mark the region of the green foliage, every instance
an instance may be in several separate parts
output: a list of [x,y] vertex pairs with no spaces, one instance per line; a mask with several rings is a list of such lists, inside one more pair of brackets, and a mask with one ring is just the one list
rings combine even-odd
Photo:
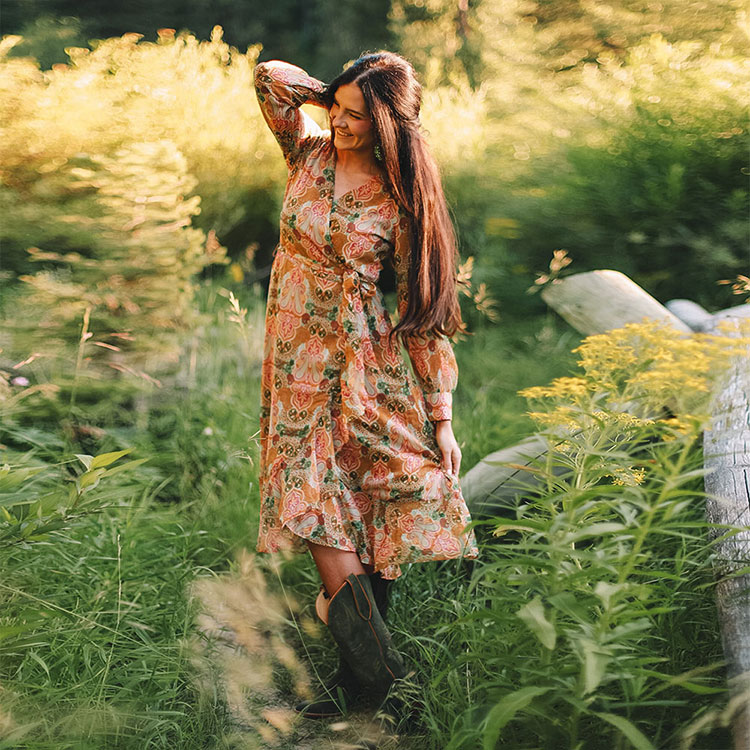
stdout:
[[0,545],[18,544],[28,550],[32,543],[49,542],[51,534],[67,531],[82,517],[101,510],[105,503],[124,496],[121,486],[108,493],[98,489],[102,479],[107,486],[112,482],[109,478],[122,472],[131,472],[147,460],[137,459],[109,468],[117,459],[131,451],[127,450],[91,456],[82,454],[77,456],[84,468],[77,475],[67,476],[68,482],[64,484],[60,471],[65,465],[50,465],[34,460],[33,452],[18,457],[18,464],[0,466]]
[[25,376],[0,371],[0,546],[8,550],[16,546],[28,551],[37,544],[53,545],[75,528],[89,515],[100,513],[109,506],[128,502],[145,491],[143,476],[135,477],[135,471],[148,459],[140,458],[112,465],[131,452],[132,448],[89,455],[85,453],[71,454],[66,439],[40,416],[48,404],[58,400],[59,387],[48,383],[31,384]]
[[86,42],[83,26],[79,18],[71,16],[56,17],[52,15],[41,15],[30,19],[27,15],[17,23],[8,24],[7,10],[4,6],[4,33],[16,33],[23,38],[12,50],[11,55],[17,57],[31,57],[38,61],[41,68],[48,69],[57,64],[67,63],[65,48],[73,46],[83,46]]
[[[9,321],[31,337],[35,330],[44,330],[44,350],[77,340],[83,312],[90,307],[91,327],[101,344],[94,358],[118,368],[148,365],[156,370],[173,361],[180,340],[175,334],[192,325],[192,279],[204,266],[224,260],[217,232],[230,234],[255,215],[247,196],[280,182],[273,169],[260,169],[277,151],[248,88],[257,48],[242,56],[222,42],[219,30],[208,43],[199,43],[194,37],[163,35],[158,44],[137,44],[136,34],[99,43],[94,50],[70,48],[70,64],[42,74],[31,60],[5,57],[0,64],[0,83],[6,127],[0,153],[2,180],[0,197],[7,220],[2,227],[3,271],[21,273],[33,289],[25,304],[13,305]],[[27,355],[29,338],[22,347],[6,342],[6,350]],[[221,129],[212,126],[229,112],[229,118]],[[19,39],[6,38],[5,50]]]
[[[185,159],[170,141],[135,143],[109,157],[97,156],[69,167],[70,180],[66,186],[65,212],[58,220],[87,235],[86,245],[79,244],[75,251],[63,253],[31,249],[32,259],[51,268],[22,278],[32,287],[23,305],[41,312],[33,322],[43,330],[43,342],[26,333],[34,348],[53,347],[55,341],[72,342],[80,336],[82,318],[87,308],[90,312],[89,331],[103,332],[106,337],[90,354],[111,360],[114,366],[140,364],[145,358],[157,356],[161,367],[174,361],[178,344],[173,331],[190,327],[193,322],[193,278],[207,263],[222,259],[217,247],[207,246],[203,232],[190,226],[192,216],[198,211],[199,198],[182,199],[195,186],[195,179],[187,174]],[[28,319],[21,309],[20,321]]]
[[[695,437],[664,442],[659,437],[629,432],[629,447],[607,448],[591,440],[591,433],[570,438],[560,449],[552,439],[546,465],[535,467],[547,480],[542,491],[529,493],[513,515],[499,521],[494,532],[508,540],[483,548],[484,563],[475,573],[473,590],[487,605],[462,619],[465,639],[483,643],[483,650],[461,659],[472,671],[474,700],[486,706],[486,719],[475,709],[468,709],[457,736],[466,739],[468,731],[479,731],[492,748],[498,738],[494,723],[520,689],[530,691],[524,703],[513,704],[514,714],[501,738],[522,747],[537,742],[546,747],[609,747],[621,734],[638,747],[671,746],[693,717],[698,695],[724,695],[720,647],[711,598],[704,593],[711,583],[710,553],[701,505],[701,452],[695,449]],[[626,461],[648,470],[642,484],[613,484],[611,478]],[[674,627],[689,611],[697,632]],[[701,661],[686,660],[685,652],[700,645]]]
[[[391,24],[403,51],[421,70],[430,86],[468,81],[472,86],[495,79],[502,70],[528,71],[534,68],[539,78],[582,68],[625,59],[627,52],[653,34],[660,34],[670,43],[699,39],[712,43],[728,44],[739,50],[746,42],[743,26],[742,5],[738,0],[718,0],[710,5],[694,0],[665,0],[657,4],[641,0],[626,0],[610,5],[580,3],[575,0],[477,0],[456,3],[445,0],[393,0],[391,12]],[[515,85],[510,81],[503,81],[501,85]]]
[[[441,1],[401,0],[394,3],[393,20],[404,52],[420,67],[427,86],[425,109],[431,140],[440,156],[465,255],[476,255],[478,269],[503,308],[539,309],[523,294],[533,273],[542,271],[555,249],[566,248],[579,272],[604,267],[625,271],[657,298],[688,297],[709,306],[729,306],[733,300],[705,281],[735,276],[746,264],[748,239],[744,101],[748,72],[744,64],[745,22],[734,0],[717,4],[629,2],[615,6],[561,2],[500,2],[485,0],[464,6]],[[457,125],[455,133],[429,127],[431,101],[439,102]],[[436,93],[457,90],[455,107]],[[447,153],[446,142],[458,151],[465,144],[469,157]]]
[[[140,143],[172,142],[185,159],[187,172],[199,181],[190,190],[202,198],[199,225],[206,233],[213,229],[221,238],[244,221],[248,193],[277,186],[283,177],[283,165],[277,162],[278,149],[264,124],[251,90],[252,70],[259,48],[254,46],[243,55],[223,42],[220,28],[214,31],[211,41],[199,42],[195,37],[164,32],[157,43],[138,42],[138,34],[95,42],[94,49],[69,47],[70,64],[42,73],[31,59],[5,57],[0,70],[3,97],[2,112],[6,126],[0,156],[4,186],[16,193],[21,207],[32,199],[43,204],[27,208],[25,236],[18,230],[4,240],[5,271],[18,267],[13,255],[35,245],[51,251],[69,248],[49,246],[60,229],[37,236],[36,224],[49,225],[45,217],[64,197],[69,172],[79,155],[112,158],[118,149]],[[3,44],[5,52],[21,41],[18,37],[7,37]]]
[[[520,392],[539,406],[527,415],[545,426],[546,453],[526,469],[531,480],[516,505],[499,510],[502,515],[476,525],[483,542],[479,560],[470,565],[471,577],[466,593],[451,589],[436,604],[402,612],[409,645],[425,664],[424,642],[440,641],[442,649],[427,660],[430,685],[427,718],[436,747],[457,750],[464,747],[625,748],[687,747],[697,738],[696,721],[728,700],[712,589],[714,584],[709,526],[705,520],[701,439],[714,383],[720,380],[732,357],[743,352],[748,340],[685,334],[654,324],[640,324],[587,338],[575,349],[584,374],[557,378],[548,386],[533,386]],[[407,596],[418,600],[426,586],[435,585],[432,573],[419,573],[409,582]],[[727,739],[719,730],[710,737],[719,743]]]
[[155,509],[149,503],[137,502],[83,520],[75,529],[34,550],[31,565],[28,551],[3,549],[2,562],[5,573],[0,588],[3,615],[0,621],[0,675],[4,689],[0,747],[17,750],[64,749],[205,747],[208,741],[222,737],[223,708],[194,684],[186,629],[194,614],[185,592],[185,581],[217,551],[208,544],[199,520]]
[[[4,574],[0,590],[0,678],[5,693],[0,718],[0,748],[26,748],[181,747],[229,746],[233,732],[225,720],[223,704],[199,680],[191,638],[195,612],[188,585],[198,576],[227,566],[236,552],[252,543],[257,523],[257,491],[253,436],[258,399],[258,362],[261,306],[253,296],[244,298],[254,306],[240,327],[227,300],[213,289],[201,289],[198,299],[211,322],[196,328],[174,380],[149,394],[141,392],[138,411],[102,411],[103,393],[90,403],[91,382],[81,372],[74,408],[68,402],[76,357],[38,358],[2,373],[0,388],[0,561]],[[39,382],[50,372],[67,387]],[[124,442],[134,448],[117,449]]]
[[96,0],[46,0],[41,4],[27,0],[6,0],[3,4],[3,32],[22,35],[27,40],[17,54],[31,55],[44,62],[44,68],[52,63],[65,61],[64,48],[72,45],[85,46],[80,37],[100,39],[135,32],[152,41],[163,27],[190,32],[201,38],[207,38],[217,23],[226,29],[228,41],[241,50],[262,40],[266,59],[295,60],[304,67],[317,67],[322,78],[330,79],[340,72],[343,62],[358,56],[362,50],[393,46],[393,39],[388,27],[389,0],[349,0],[345,4],[332,0],[302,3],[297,0],[277,0],[273,4],[253,5],[251,12],[242,0],[223,0],[219,3],[185,3],[180,0],[163,0],[157,5],[134,3],[104,7]]
[[[748,229],[745,219],[748,192],[743,170],[746,134],[740,124],[744,106],[740,94],[748,74],[739,57],[726,49],[694,43],[671,44],[655,36],[629,52],[626,65],[607,64],[585,77],[577,93],[596,114],[598,125],[583,139],[574,138],[568,126],[569,145],[540,159],[521,180],[510,212],[519,221],[519,237],[510,244],[523,250],[526,268],[541,269],[552,250],[548,237],[554,236],[555,246],[567,248],[578,271],[607,267],[625,272],[660,299],[688,296],[708,306],[732,304],[725,294],[705,282],[734,276],[747,266]],[[679,273],[673,266],[679,257]]]
[[[413,566],[393,588],[391,622],[397,643],[410,653],[425,706],[422,722],[405,742],[417,750],[475,747],[573,747],[575,738],[589,748],[636,745],[644,735],[655,746],[675,746],[684,727],[726,698],[712,595],[711,551],[703,518],[695,424],[667,422],[660,426],[606,422],[601,415],[566,447],[556,437],[550,463],[537,467],[547,481],[507,516],[477,529],[483,541],[481,558],[474,563]],[[0,675],[7,692],[8,747],[143,747],[197,747],[231,741],[224,705],[199,679],[202,673],[185,641],[196,626],[186,584],[224,570],[241,550],[252,547],[257,528],[257,408],[262,299],[245,294],[233,302],[229,293],[205,284],[198,295],[202,316],[173,379],[146,397],[140,413],[124,414],[87,435],[84,428],[100,407],[86,399],[87,381],[80,381],[72,431],[40,419],[28,427],[29,415],[44,413],[44,403],[67,395],[7,383],[6,395],[12,429],[4,432],[2,464],[49,467],[29,479],[57,492],[67,489],[59,462],[73,452],[89,455],[64,464],[78,477],[118,468],[93,463],[113,459],[126,443],[145,464],[105,477],[87,495],[100,498],[99,512],[79,518],[26,551],[19,544],[0,547],[0,563],[7,572],[0,590]],[[534,428],[514,391],[557,376],[552,391],[574,393],[577,379],[563,378],[576,337],[550,316],[512,326],[484,328],[456,346],[462,375],[456,399],[456,432],[463,444],[465,468],[498,445],[512,443]],[[310,615],[317,583],[310,559],[300,555],[283,570],[288,594],[304,603],[299,617]],[[328,643],[302,633],[294,638],[319,668],[331,655]],[[594,365],[615,360],[588,350],[592,378],[607,379]],[[40,359],[13,370],[41,378]],[[699,357],[686,341],[684,356],[700,369]],[[276,684],[287,695],[292,685],[280,670]],[[70,450],[70,439],[89,447]]]

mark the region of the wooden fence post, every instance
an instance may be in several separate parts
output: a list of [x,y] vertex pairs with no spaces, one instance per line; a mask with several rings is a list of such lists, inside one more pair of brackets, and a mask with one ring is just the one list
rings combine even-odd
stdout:
[[[731,698],[736,707],[731,721],[735,750],[748,750],[750,746],[750,345],[746,352],[735,359],[714,404],[711,427],[704,432],[704,464],[709,471],[704,478],[707,495],[706,518],[717,526],[712,533],[715,543],[716,598]],[[741,329],[740,320],[736,319],[733,334],[739,336]]]

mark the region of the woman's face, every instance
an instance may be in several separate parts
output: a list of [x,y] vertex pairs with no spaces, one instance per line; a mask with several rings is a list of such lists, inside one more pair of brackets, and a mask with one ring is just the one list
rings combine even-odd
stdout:
[[337,89],[334,98],[334,102],[329,112],[331,124],[334,134],[334,145],[337,150],[359,150],[372,152],[375,142],[375,132],[362,91],[356,83],[349,83],[341,86]]

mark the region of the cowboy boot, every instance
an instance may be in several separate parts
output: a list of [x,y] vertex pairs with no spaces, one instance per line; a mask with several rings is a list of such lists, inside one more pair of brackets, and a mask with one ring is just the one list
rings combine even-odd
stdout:
[[351,670],[343,659],[340,659],[340,664],[337,670],[324,684],[320,695],[309,701],[303,701],[294,706],[295,710],[305,718],[318,719],[341,717],[362,691]]
[[[311,700],[299,702],[294,706],[295,710],[305,718],[318,719],[339,717],[343,715],[346,708],[358,694],[359,687],[353,674],[344,659],[339,654],[339,665],[336,671],[323,685],[321,693]],[[328,625],[328,609],[330,598],[327,593],[325,587],[321,585],[315,604],[316,613],[324,624]]]
[[329,630],[340,649],[343,657],[357,681],[371,699],[384,700],[395,680],[405,677],[406,671],[401,657],[392,645],[391,638],[376,603],[369,576],[351,574],[329,601],[328,614]]
[[[340,653],[338,669],[324,684],[320,695],[309,701],[299,702],[294,709],[305,718],[332,718],[342,716],[345,710],[361,693],[361,687],[344,657]],[[374,599],[381,617],[385,620],[388,608],[388,590],[392,581],[382,578],[379,573],[369,574]],[[316,611],[323,622],[328,625],[327,609],[330,599],[322,586],[321,590],[316,603]]]

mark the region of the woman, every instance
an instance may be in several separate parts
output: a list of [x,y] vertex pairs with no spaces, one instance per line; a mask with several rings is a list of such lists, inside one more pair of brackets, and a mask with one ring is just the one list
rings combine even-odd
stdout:
[[[456,290],[456,246],[438,172],[420,130],[421,89],[408,62],[394,53],[382,52],[362,56],[327,86],[291,64],[274,61],[256,65],[255,87],[263,115],[282,148],[289,171],[281,218],[281,233],[272,268],[267,305],[262,384],[260,480],[261,512],[258,551],[310,550],[324,584],[315,607],[341,649],[341,666],[322,698],[297,707],[307,717],[339,715],[337,696],[351,697],[364,690],[381,699],[405,670],[384,623],[387,582],[400,575],[400,564],[477,555],[473,534],[464,532],[470,520],[457,478],[461,455],[451,427],[451,394],[457,379],[456,361],[448,338],[462,326]],[[376,283],[384,263],[392,264],[396,273],[399,320],[394,329]],[[327,108],[332,130],[323,132],[299,107],[307,103]],[[416,377],[410,372],[398,342],[406,345]]]

